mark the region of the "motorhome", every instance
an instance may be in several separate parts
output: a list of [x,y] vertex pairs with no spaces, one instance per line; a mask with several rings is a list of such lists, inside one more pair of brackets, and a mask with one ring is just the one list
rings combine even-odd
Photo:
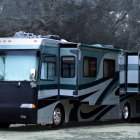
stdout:
[[[139,108],[140,104],[138,99],[139,95],[139,54],[128,53],[119,49],[116,49],[111,46],[105,46],[97,44],[95,45],[91,45],[69,42],[62,40],[58,37],[52,36],[38,36],[21,32],[14,37],[6,38],[0,38],[0,127],[7,127],[11,124],[19,123],[24,124],[48,124],[54,127],[60,127],[63,123],[67,123],[73,121],[79,121],[77,122],[86,121],[99,120],[120,119],[122,116],[126,121],[132,117],[137,117],[140,115]],[[121,109],[122,113],[119,113]]]

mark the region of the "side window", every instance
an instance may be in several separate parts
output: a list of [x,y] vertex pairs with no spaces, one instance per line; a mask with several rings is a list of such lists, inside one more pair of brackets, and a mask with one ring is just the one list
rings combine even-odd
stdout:
[[103,66],[103,73],[105,78],[108,77],[114,77],[115,73],[115,60],[108,59],[104,59]]
[[54,79],[56,75],[56,57],[54,56],[48,56],[43,58],[45,59],[42,61],[41,72],[41,79],[44,80],[54,80]]
[[84,75],[83,73],[84,77],[96,77],[97,63],[97,59],[92,57],[84,57]]
[[61,58],[61,77],[66,78],[71,78],[75,77],[75,57],[71,56],[65,56]]

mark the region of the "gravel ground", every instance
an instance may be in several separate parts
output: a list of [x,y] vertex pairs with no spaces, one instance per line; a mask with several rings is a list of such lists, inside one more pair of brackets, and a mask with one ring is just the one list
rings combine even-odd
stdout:
[[9,129],[1,129],[0,132],[0,140],[100,140],[104,139],[109,140],[140,140],[140,124],[138,123],[123,123],[119,122],[115,123],[109,122],[100,122],[96,123],[90,122],[91,123],[77,124],[69,124],[67,125],[63,128],[56,130],[54,130],[47,126],[29,125],[28,126],[22,125],[11,125]]

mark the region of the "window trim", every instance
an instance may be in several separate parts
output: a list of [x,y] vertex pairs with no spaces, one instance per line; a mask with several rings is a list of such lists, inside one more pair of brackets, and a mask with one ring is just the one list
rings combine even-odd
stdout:
[[[41,61],[40,72],[40,80],[43,81],[55,81],[55,79],[51,80],[48,79],[48,65],[47,66],[47,79],[41,79],[41,76],[42,64],[44,62],[48,63],[46,64],[50,63],[53,63],[55,66],[55,73],[54,78],[56,75],[57,64],[56,66],[57,62],[48,62],[44,60]],[[45,56],[48,57],[55,57],[57,61],[57,57],[55,56]]]
[[[84,56],[83,59],[83,77],[95,78],[97,75],[97,58],[96,57]],[[89,69],[88,73],[89,71],[89,76],[85,76],[84,73],[84,59],[87,58],[90,60],[91,59],[95,59],[96,63],[96,69],[95,76],[91,76],[90,73],[90,66],[89,64]]]
[[[103,78],[111,78],[115,77],[115,72],[116,74],[115,70],[116,72],[116,63],[115,59],[111,59],[105,58],[103,60]],[[105,77],[104,72],[104,62],[105,60],[109,60],[110,62],[110,60],[114,61],[114,65],[115,67],[114,72],[114,76],[111,76]]]
[[[71,55],[64,55],[66,56],[61,56],[61,78],[75,78],[76,74],[75,72],[76,72],[75,68],[77,67],[75,67],[76,63],[76,61],[75,63],[76,59],[75,56]],[[64,77],[62,76],[63,70],[63,65],[62,61],[63,57],[73,57],[74,59],[74,76],[72,77]]]

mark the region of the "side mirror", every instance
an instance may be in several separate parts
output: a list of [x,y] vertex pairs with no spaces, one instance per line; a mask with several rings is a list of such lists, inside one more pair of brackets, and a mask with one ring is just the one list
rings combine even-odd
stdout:
[[30,79],[31,81],[35,81],[36,77],[35,79],[36,76],[36,73],[35,69],[31,69],[30,72]]

